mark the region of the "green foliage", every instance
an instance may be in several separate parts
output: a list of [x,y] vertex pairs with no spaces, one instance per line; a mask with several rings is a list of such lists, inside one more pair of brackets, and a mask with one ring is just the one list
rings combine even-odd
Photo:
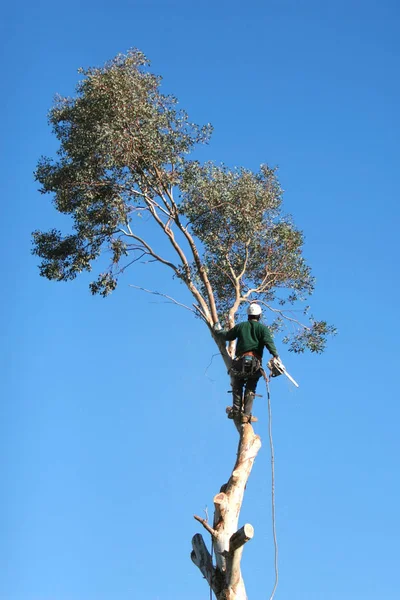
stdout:
[[276,175],[276,170],[262,164],[259,174],[242,168],[232,170],[209,163],[203,166],[197,163],[190,163],[184,170],[181,186],[183,200],[182,211],[187,217],[194,235],[202,242],[204,249],[204,262],[207,267],[209,277],[216,295],[219,312],[226,314],[235,301],[237,278],[241,273],[240,282],[242,295],[252,289],[257,290],[257,298],[271,302],[276,299],[280,289],[293,291],[290,296],[285,295],[279,299],[281,303],[296,301],[300,295],[313,293],[314,280],[302,255],[303,235],[295,227],[288,216],[281,213],[282,191]]
[[48,279],[61,281],[74,279],[79,272],[91,270],[91,262],[99,256],[101,245],[101,239],[97,238],[89,242],[77,234],[64,236],[58,231],[54,229],[44,233],[37,231],[33,232],[33,239],[35,246],[33,253],[39,256],[47,258],[40,264],[40,274]]
[[311,327],[302,329],[298,331],[292,336],[285,336],[282,341],[287,344],[290,343],[289,351],[297,353],[303,353],[306,348],[310,350],[311,352],[320,353],[325,349],[326,340],[327,336],[336,335],[337,331],[335,327],[331,325],[328,325],[326,321],[317,321],[311,320]]
[[126,55],[120,55],[103,67],[80,70],[85,78],[78,84],[76,99],[57,97],[48,117],[60,145],[57,161],[43,157],[39,162],[35,176],[41,185],[40,192],[54,194],[54,205],[59,212],[73,216],[76,235],[64,237],[54,231],[42,234],[38,231],[34,233],[35,254],[43,259],[40,269],[42,274],[50,279],[63,280],[71,279],[81,270],[89,270],[89,262],[98,256],[100,247],[104,244],[115,248],[114,236],[121,225],[126,224],[133,204],[137,204],[141,193],[155,195],[154,188],[169,184],[177,179],[179,168],[186,155],[196,143],[207,141],[211,126],[201,128],[188,122],[186,112],[175,109],[177,101],[174,97],[161,94],[159,90],[160,78],[148,73],[143,68],[149,63],[141,52],[133,50]]
[[[49,121],[60,145],[55,159],[41,157],[35,175],[43,194],[50,193],[57,211],[72,216],[73,233],[64,236],[57,230],[33,232],[34,254],[41,258],[40,273],[49,279],[61,281],[73,279],[79,272],[91,270],[93,262],[105,251],[109,253],[111,266],[89,285],[92,293],[106,296],[116,288],[119,274],[143,256],[166,265],[194,296],[201,315],[210,326],[219,318],[229,326],[251,300],[256,299],[278,314],[273,327],[278,332],[288,320],[295,329],[289,340],[293,351],[300,352],[307,348],[316,353],[323,350],[327,336],[335,331],[324,321],[311,321],[309,328],[288,317],[283,308],[303,300],[314,290],[314,279],[302,254],[303,234],[282,211],[282,191],[275,170],[263,164],[257,174],[243,168],[236,169],[188,160],[188,155],[198,143],[206,143],[211,133],[211,125],[200,127],[190,122],[186,113],[178,109],[176,98],[160,93],[161,78],[148,72],[149,60],[139,51],[134,49],[99,68],[80,70],[82,76],[74,98],[57,97],[49,115]],[[169,241],[173,257],[160,256],[143,234],[138,235],[136,216],[149,216]]]

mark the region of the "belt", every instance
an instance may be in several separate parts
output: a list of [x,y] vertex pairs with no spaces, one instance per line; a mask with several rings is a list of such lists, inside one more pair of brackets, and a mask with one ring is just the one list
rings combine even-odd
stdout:
[[240,358],[244,356],[252,356],[256,358],[261,361],[262,359],[262,357],[257,353],[253,351],[249,351],[241,354],[238,358]]

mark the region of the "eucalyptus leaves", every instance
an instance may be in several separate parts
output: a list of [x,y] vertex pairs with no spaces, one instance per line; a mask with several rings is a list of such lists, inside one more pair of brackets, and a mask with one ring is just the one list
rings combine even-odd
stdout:
[[[186,113],[178,109],[176,98],[160,93],[161,79],[148,71],[149,62],[140,51],[133,49],[125,55],[119,55],[103,67],[80,70],[82,77],[74,98],[57,98],[48,118],[60,145],[56,159],[42,158],[35,172],[43,193],[52,193],[57,211],[72,216],[73,230],[65,235],[56,230],[33,232],[34,253],[41,258],[40,273],[49,279],[63,281],[72,279],[85,270],[89,272],[98,257],[107,250],[111,259],[107,270],[99,274],[90,287],[93,293],[105,296],[114,290],[123,271],[143,257],[160,262],[188,287],[194,298],[198,313],[211,327],[218,319],[230,327],[250,299],[256,299],[270,309],[276,318],[273,325],[277,330],[287,323],[291,329],[285,339],[296,353],[308,348],[315,353],[323,351],[327,335],[335,332],[325,321],[312,320],[306,324],[293,317],[286,307],[304,301],[314,290],[314,279],[302,255],[303,235],[282,211],[282,192],[275,170],[263,164],[258,173],[189,160],[189,154],[197,144],[207,142],[212,130],[210,125],[200,127],[190,122]],[[154,229],[169,240],[170,253],[160,254]],[[138,226],[137,215],[148,214],[153,226]]]

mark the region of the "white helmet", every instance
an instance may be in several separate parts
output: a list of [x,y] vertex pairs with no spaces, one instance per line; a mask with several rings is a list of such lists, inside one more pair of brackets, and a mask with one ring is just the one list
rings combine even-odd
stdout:
[[254,303],[251,303],[247,310],[247,314],[250,316],[260,316],[262,312],[262,308],[258,304]]

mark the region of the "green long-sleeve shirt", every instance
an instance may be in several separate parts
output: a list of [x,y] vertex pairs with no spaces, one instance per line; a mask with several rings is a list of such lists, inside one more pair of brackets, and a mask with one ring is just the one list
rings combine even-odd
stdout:
[[216,332],[217,336],[222,338],[226,341],[232,341],[237,339],[236,354],[237,357],[246,352],[253,351],[262,357],[264,347],[266,347],[273,356],[278,356],[278,353],[273,341],[271,333],[268,327],[257,321],[253,320],[249,320],[238,324],[228,331],[222,331]]

